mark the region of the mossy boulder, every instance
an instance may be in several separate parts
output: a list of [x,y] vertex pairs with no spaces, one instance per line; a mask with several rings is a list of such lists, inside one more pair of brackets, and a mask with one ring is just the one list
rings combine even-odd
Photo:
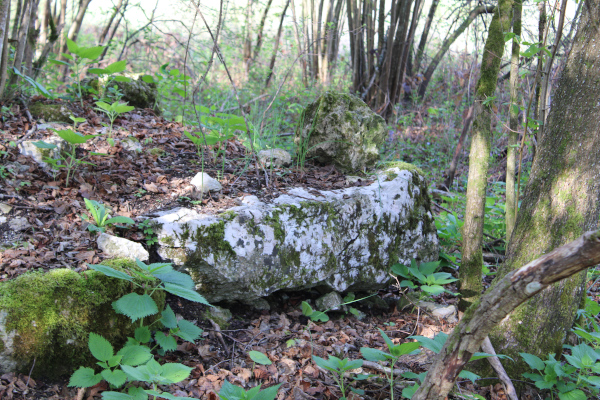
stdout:
[[375,291],[389,284],[389,268],[397,262],[410,265],[411,259],[434,262],[438,257],[438,241],[425,178],[415,170],[401,170],[396,168],[379,175],[379,181],[367,186],[330,191],[322,191],[294,188],[269,203],[262,202],[254,196],[244,196],[241,205],[219,215],[200,214],[193,210],[182,208],[159,212],[153,220],[157,224],[158,255],[187,270],[195,281],[197,290],[211,303],[222,301],[242,301],[248,303],[282,289],[295,290],[322,287],[338,292],[359,291]]
[[[131,284],[127,281],[110,278],[96,271],[75,272],[69,269],[55,269],[46,273],[40,272],[27,273],[13,280],[0,283],[0,372],[21,372],[28,373],[34,364],[33,375],[55,378],[71,374],[78,366],[92,366],[95,362],[88,349],[88,341],[89,333],[94,332],[104,337],[117,348],[123,344],[128,336],[132,336],[135,327],[139,326],[139,320],[134,326],[129,318],[118,314],[113,310],[111,303],[132,291]],[[134,265],[130,260],[112,260],[105,264],[121,270],[123,265]],[[164,292],[158,290],[153,297],[160,309],[164,308]]]
[[34,102],[29,105],[29,110],[32,116],[37,119],[42,119],[47,122],[61,122],[70,123],[74,122],[69,117],[73,115],[72,111],[66,106],[62,104],[48,104],[41,102]]
[[367,104],[354,95],[326,92],[315,101],[307,106],[302,115],[301,120],[296,130],[295,142],[300,154],[305,153],[306,159],[313,159],[323,164],[333,164],[344,172],[363,171],[374,167],[379,159],[379,150],[385,139],[385,123],[384,119],[372,111]]
[[106,78],[94,79],[85,82],[88,84],[102,95],[103,95],[107,84],[111,86],[116,85],[123,96],[121,99],[122,102],[127,102],[128,104],[137,108],[148,108],[158,110],[156,107],[158,97],[157,86],[155,83],[148,83],[142,80],[142,74],[124,74],[124,76],[130,79],[128,82],[118,82],[115,80],[107,81]]

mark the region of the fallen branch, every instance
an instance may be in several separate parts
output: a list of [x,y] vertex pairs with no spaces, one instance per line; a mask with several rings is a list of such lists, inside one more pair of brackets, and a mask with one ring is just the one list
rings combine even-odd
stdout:
[[588,232],[569,244],[564,245],[516,270],[509,273],[492,288],[482,296],[479,303],[474,304],[475,309],[468,309],[465,316],[452,332],[442,350],[436,357],[424,381],[411,400],[444,399],[454,385],[458,375],[474,353],[478,351],[491,330],[505,317],[519,305],[552,284],[568,277],[589,267],[600,263],[600,230]]
[[503,367],[500,361],[496,355],[495,351],[489,337],[486,337],[483,342],[481,347],[483,352],[494,355],[494,357],[488,357],[487,359],[491,365],[498,375],[498,377],[503,385],[505,390],[505,392],[510,400],[519,400],[515,389],[510,378]]

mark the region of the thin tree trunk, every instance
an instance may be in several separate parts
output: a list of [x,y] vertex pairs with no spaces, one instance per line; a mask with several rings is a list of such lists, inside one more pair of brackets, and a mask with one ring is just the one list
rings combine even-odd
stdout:
[[296,14],[294,0],[291,0],[291,5],[293,21],[295,38],[296,38],[296,43],[298,47],[298,57],[300,58],[302,69],[302,80],[305,87],[309,84],[308,83],[307,64],[300,36],[298,25],[298,21],[296,17]]
[[104,43],[105,47],[101,55],[98,59],[98,61],[99,61],[103,60],[106,55],[109,48],[109,46],[113,39],[118,29],[126,11],[129,4],[129,0],[125,0],[125,1],[119,13],[119,17],[114,25],[113,29],[108,38]]
[[473,119],[473,105],[468,109],[466,117],[464,121],[463,129],[455,150],[450,166],[445,174],[446,178],[444,182],[444,186],[449,190],[452,185],[455,176],[455,172],[459,162],[462,151],[463,146],[471,126]]
[[29,0],[17,0],[16,9],[16,10],[13,22],[11,38],[15,41],[18,37],[18,34],[19,28],[21,24],[23,13],[22,14],[23,5],[23,1],[27,2]]
[[[516,218],[516,199],[515,188],[516,182],[515,178],[517,155],[519,120],[518,118],[520,109],[518,97],[518,83],[520,46],[518,41],[513,38],[512,46],[510,76],[510,107],[509,112],[510,116],[508,137],[507,152],[506,183],[506,205],[505,209],[506,231],[506,239],[509,240],[513,230]],[[521,20],[522,10],[522,0],[514,0],[513,9],[513,33],[520,38],[522,24]]]
[[425,49],[432,22],[440,0],[433,0],[431,5],[429,11],[421,36],[416,55],[413,69],[415,72],[419,72],[423,58],[425,53]]
[[[58,26],[63,26],[63,30],[66,25],[67,0],[61,0],[59,13],[57,18],[55,18],[55,21],[59,21],[57,23]],[[61,49],[63,49],[66,44],[66,35],[61,35],[59,46],[57,50],[59,54],[59,60],[65,60],[61,53]]]
[[272,3],[272,0],[268,0],[268,1],[263,13],[258,30],[257,36],[256,43],[253,54],[253,60],[257,60],[262,44],[263,38],[263,34],[265,23],[267,18],[268,12]]
[[40,43],[46,43],[47,41],[49,25],[48,21],[51,16],[51,0],[44,0],[44,7],[42,8],[42,12],[40,17],[39,38]]
[[107,45],[107,41],[106,40],[111,27],[114,21],[114,20],[119,13],[123,4],[123,0],[119,0],[115,7],[114,5],[113,11],[106,23],[99,37],[99,38],[98,42],[102,45]]
[[[540,2],[538,5],[539,14],[538,29],[538,39],[540,44],[544,42],[545,32],[547,24],[547,17],[545,2]],[[535,89],[535,95],[533,107],[534,112],[533,117],[536,121],[540,119],[540,101],[542,77],[542,74],[536,74]],[[539,71],[542,71],[544,64],[544,57],[538,57],[537,59]],[[538,133],[543,128],[539,128],[533,135],[533,139],[536,143],[539,136]],[[535,159],[536,146],[532,146],[533,152],[533,158]]]
[[590,231],[571,242],[531,262],[517,270],[511,272],[498,282],[482,297],[481,302],[473,306],[454,329],[430,368],[425,379],[411,399],[416,400],[437,400],[444,399],[453,387],[458,375],[474,353],[478,352],[491,329],[520,304],[529,299],[533,300],[541,296],[533,297],[544,290],[549,290],[552,284],[560,281],[600,262],[600,231]]
[[480,297],[483,288],[481,279],[483,263],[482,252],[483,230],[487,182],[492,136],[492,108],[489,104],[484,106],[483,102],[494,95],[504,47],[504,32],[508,32],[510,27],[510,14],[512,7],[512,0],[500,0],[488,30],[488,36],[484,49],[479,80],[476,89],[476,95],[474,107],[474,117],[467,189],[467,200],[463,230],[462,260],[459,272],[461,300],[458,307],[464,311],[474,301]]
[[429,83],[437,67],[450,47],[454,42],[480,14],[495,12],[495,7],[481,5],[474,8],[463,22],[444,42],[436,54],[433,58],[424,74],[424,78],[423,81],[419,87],[418,93],[419,97],[423,98]]
[[[18,41],[15,53],[13,65],[15,68],[21,72],[24,72],[22,66],[25,54],[25,50],[27,43],[27,38],[31,20],[32,16],[32,11],[34,0],[27,0],[22,9],[23,15],[24,17],[19,28],[18,35]],[[18,76],[16,74],[11,77],[11,84],[15,84],[18,80]]]
[[[91,0],[81,0],[77,15],[75,17],[73,23],[69,29],[67,37],[75,42],[81,28],[84,17],[88,7]],[[67,52],[66,42],[62,50],[63,52]]]
[[[510,271],[563,244],[573,240],[587,231],[597,229],[600,210],[600,141],[598,130],[600,123],[600,113],[590,112],[587,100],[600,93],[600,70],[593,67],[600,56],[600,31],[596,28],[600,17],[600,1],[591,0],[586,3],[566,66],[560,77],[546,127],[539,140],[537,154],[534,160],[511,239],[508,245],[506,262],[498,272],[498,280]],[[543,357],[549,353],[561,354],[563,342],[571,329],[585,289],[586,274],[580,274],[547,289],[540,295],[519,307],[495,329],[490,338],[498,352],[513,357],[516,362],[508,364],[509,375],[518,377],[526,365],[515,355],[520,351]]]
[[265,89],[269,87],[270,81],[272,77],[278,49],[281,37],[283,24],[286,12],[290,3],[290,0],[287,0],[283,11],[281,15],[279,26],[275,40],[273,52],[269,66],[269,72],[265,84]]
[[11,0],[0,0],[0,54],[1,58],[0,63],[0,97],[4,97],[4,91],[7,79],[8,57],[8,40],[9,36],[10,14],[10,6]]
[[31,19],[27,33],[24,56],[24,70],[30,77],[32,74],[32,67],[34,54],[35,50],[35,46],[38,40],[39,31],[35,29],[35,25],[36,25],[39,2],[39,0],[31,0],[32,4]]

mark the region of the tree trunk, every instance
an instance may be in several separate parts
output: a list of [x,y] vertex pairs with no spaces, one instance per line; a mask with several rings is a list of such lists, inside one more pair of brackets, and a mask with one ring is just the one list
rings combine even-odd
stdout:
[[430,368],[424,381],[411,399],[416,400],[444,400],[454,384],[458,375],[474,353],[478,351],[491,329],[520,304],[529,298],[536,299],[535,295],[552,287],[549,286],[600,262],[600,231],[590,231],[571,242],[531,262],[519,269],[511,272],[499,281],[481,298],[481,302],[474,305],[467,311],[461,321],[454,329]]
[[123,0],[119,0],[115,7],[114,5],[113,11],[105,25],[99,37],[99,44],[103,45],[107,45],[107,37],[113,22],[115,18],[120,11],[123,4]]
[[263,34],[265,23],[267,18],[268,12],[272,3],[272,0],[268,0],[267,4],[263,13],[258,30],[256,41],[256,43],[253,54],[253,59],[256,60],[259,54],[262,44],[263,38]]
[[417,51],[413,68],[414,72],[419,72],[423,58],[425,53],[425,49],[428,37],[432,22],[440,0],[433,0],[429,10],[425,25],[422,32]]
[[474,8],[463,22],[444,42],[436,54],[433,58],[424,74],[424,77],[423,81],[419,87],[418,94],[420,98],[424,97],[429,83],[437,67],[446,53],[454,42],[467,28],[475,19],[475,18],[481,14],[494,12],[495,7],[481,5]]
[[285,6],[281,15],[279,26],[275,40],[273,52],[270,62],[269,66],[269,70],[265,84],[265,90],[269,86],[273,73],[273,71],[277,55],[277,51],[278,49],[281,36],[283,23],[285,16],[287,10],[291,0],[287,0]]
[[[597,44],[600,37],[597,22],[600,18],[600,0],[591,0],[586,3],[566,66],[559,80],[546,128],[539,140],[537,152],[510,242],[508,246],[506,263],[499,271],[497,280],[514,269],[598,226],[600,198],[600,136],[597,131],[600,124],[600,112],[590,110],[589,99],[600,93],[600,48]],[[497,351],[519,360],[515,353],[526,352],[540,356],[561,352],[562,344],[573,324],[575,315],[585,290],[585,274],[581,274],[551,287],[510,314],[489,337]],[[523,371],[524,363],[508,363],[510,376],[517,377]]]
[[0,65],[0,97],[4,97],[4,91],[7,78],[8,56],[8,42],[10,18],[10,6],[11,0],[0,0],[0,58],[1,56]]
[[[510,115],[507,150],[506,185],[505,184],[506,192],[505,216],[506,224],[506,240],[509,241],[514,226],[516,217],[515,170],[516,170],[519,122],[518,117],[520,108],[518,98],[518,82],[519,64],[520,46],[517,40],[513,38],[512,46],[510,76],[510,107],[509,111]],[[521,20],[522,8],[522,0],[514,0],[513,11],[513,33],[520,38],[522,24]]]
[[463,230],[462,259],[459,274],[461,299],[458,307],[463,311],[474,301],[480,297],[483,288],[481,275],[483,266],[482,249],[487,180],[491,147],[492,131],[491,123],[492,119],[492,110],[491,105],[482,105],[488,98],[494,96],[502,57],[505,45],[504,40],[504,32],[509,32],[512,0],[500,0],[489,27],[487,40],[484,49],[479,80],[476,89],[476,96],[474,104],[474,117],[471,148],[469,160],[469,169],[467,189],[467,200]]

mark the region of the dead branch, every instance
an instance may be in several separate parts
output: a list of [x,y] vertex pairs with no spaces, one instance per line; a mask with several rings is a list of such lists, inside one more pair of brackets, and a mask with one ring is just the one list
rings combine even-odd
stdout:
[[588,232],[572,242],[558,248],[547,254],[508,274],[480,298],[482,299],[466,311],[465,316],[455,328],[440,353],[436,356],[424,382],[412,398],[414,400],[443,399],[452,388],[458,375],[474,353],[478,351],[487,335],[498,323],[519,305],[552,284],[568,277],[600,262],[600,230]]

